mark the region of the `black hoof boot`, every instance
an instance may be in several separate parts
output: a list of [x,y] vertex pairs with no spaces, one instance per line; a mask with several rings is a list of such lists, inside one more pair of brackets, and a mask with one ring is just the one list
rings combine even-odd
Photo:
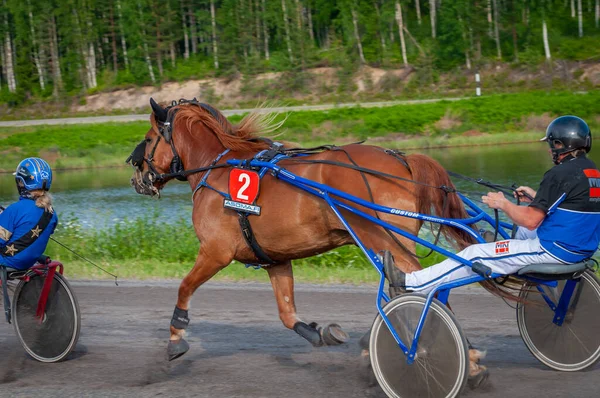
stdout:
[[178,340],[170,340],[168,344],[167,352],[169,361],[175,360],[185,354],[189,349],[189,345],[186,340],[182,339]]
[[327,345],[338,345],[346,343],[349,339],[348,334],[342,329],[340,325],[333,323],[327,325],[321,329],[321,333],[323,342]]
[[300,321],[294,325],[293,330],[308,341],[315,347],[319,347],[324,345],[324,343],[319,329],[317,329],[317,324],[313,322],[310,325]]

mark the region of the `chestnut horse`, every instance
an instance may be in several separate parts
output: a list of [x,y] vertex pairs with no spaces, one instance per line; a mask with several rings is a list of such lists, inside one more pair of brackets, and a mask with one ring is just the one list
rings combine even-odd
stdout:
[[[159,195],[162,188],[178,171],[195,169],[223,163],[228,159],[250,159],[270,145],[258,135],[271,132],[277,127],[269,115],[254,112],[248,115],[237,125],[232,125],[220,112],[205,104],[182,102],[163,108],[151,99],[153,113],[150,118],[152,126],[131,156],[135,171],[131,182],[138,193],[153,196]],[[325,201],[281,181],[268,173],[262,178],[257,203],[262,209],[261,215],[249,217],[255,238],[266,255],[276,263],[265,266],[271,281],[282,323],[316,346],[333,343],[345,341],[345,334],[337,325],[326,337],[324,327],[302,321],[296,312],[292,266],[292,260],[313,256],[355,242]],[[430,186],[453,186],[448,174],[435,160],[421,154],[411,154],[400,159],[389,154],[381,147],[357,144],[351,144],[303,157],[302,163],[289,159],[282,160],[277,164],[300,176],[341,190],[368,201],[413,212],[430,213],[433,209],[438,215],[450,218],[466,218],[467,214],[459,197],[454,193],[447,194]],[[197,188],[206,171],[180,174],[180,179],[186,178],[193,193],[193,226],[201,245],[194,266],[181,283],[170,329],[168,354],[170,361],[182,355],[190,348],[184,338],[184,331],[189,322],[188,313],[190,299],[196,289],[233,261],[256,264],[261,262],[242,236],[238,213],[223,206],[223,198],[216,190],[228,192],[229,168],[212,169],[206,182],[215,189]],[[396,266],[406,272],[421,269],[419,262],[405,251],[415,252],[415,242],[398,235],[405,249],[400,246],[380,227],[358,216],[346,214],[347,220],[363,243],[377,251],[389,249],[396,261]],[[350,157],[354,164],[426,184],[419,184],[368,174],[362,180],[356,170],[324,164],[306,164],[304,160],[313,159],[349,163]],[[378,214],[385,221],[417,236],[422,225],[422,221],[386,214]],[[442,231],[462,249],[473,242],[466,232],[442,226]],[[472,375],[480,371],[472,352]],[[360,209],[374,216],[375,211]],[[219,157],[228,148],[227,154]]]

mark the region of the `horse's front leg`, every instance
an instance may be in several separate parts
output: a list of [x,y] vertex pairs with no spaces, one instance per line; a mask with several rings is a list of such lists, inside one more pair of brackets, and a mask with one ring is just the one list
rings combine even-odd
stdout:
[[191,297],[198,287],[215,275],[218,271],[225,267],[232,261],[232,257],[228,257],[221,251],[213,251],[222,254],[218,257],[207,255],[208,251],[203,244],[198,255],[193,268],[182,281],[179,288],[177,304],[175,308],[171,322],[170,331],[171,333],[167,351],[169,361],[173,360],[185,354],[189,349],[189,344],[184,340],[185,330],[189,323],[188,310]]
[[297,316],[294,298],[294,285],[292,267],[291,261],[287,261],[266,268],[270,278],[277,303],[281,321],[287,328],[293,330],[308,341],[314,346],[331,345],[335,345],[345,343],[348,339],[348,335],[336,324],[330,324],[321,329],[315,322],[308,324],[303,321]]

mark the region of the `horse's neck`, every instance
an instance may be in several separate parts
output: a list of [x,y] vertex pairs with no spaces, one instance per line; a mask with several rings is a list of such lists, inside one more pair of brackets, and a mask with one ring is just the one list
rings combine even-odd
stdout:
[[[182,142],[181,148],[177,148],[178,153],[179,153],[185,170],[197,169],[209,166],[219,155],[225,151],[224,147],[216,137],[211,133],[207,132],[202,135],[202,140],[186,140],[186,142]],[[205,173],[200,172],[189,175],[187,179],[193,191],[198,184]]]

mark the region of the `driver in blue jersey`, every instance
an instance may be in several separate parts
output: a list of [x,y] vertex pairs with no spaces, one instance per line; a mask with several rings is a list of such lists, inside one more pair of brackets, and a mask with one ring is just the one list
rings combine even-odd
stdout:
[[48,192],[52,183],[52,171],[47,162],[42,159],[31,157],[20,162],[14,174],[19,195],[19,201],[8,206],[0,215],[0,265],[17,270],[25,270],[33,266],[42,255],[46,247],[50,237],[57,225],[57,216],[52,206],[52,199]]
[[[537,192],[528,187],[518,187],[517,194],[527,193],[534,198],[527,206],[518,206],[510,201],[500,192],[490,192],[481,198],[490,208],[502,210],[515,223],[521,227],[516,239],[472,245],[459,252],[458,256],[473,262],[479,262],[491,268],[494,273],[511,274],[530,264],[572,264],[588,259],[595,253],[600,242],[600,173],[595,164],[585,155],[590,151],[592,144],[591,132],[585,121],[575,116],[562,116],[551,122],[542,141],[548,142],[555,166],[546,172]],[[422,270],[406,274],[394,266],[392,262],[384,262],[386,276],[390,282],[390,292],[392,296],[408,291],[427,293],[440,284],[475,275],[471,268],[451,259],[447,259],[438,264]]]

